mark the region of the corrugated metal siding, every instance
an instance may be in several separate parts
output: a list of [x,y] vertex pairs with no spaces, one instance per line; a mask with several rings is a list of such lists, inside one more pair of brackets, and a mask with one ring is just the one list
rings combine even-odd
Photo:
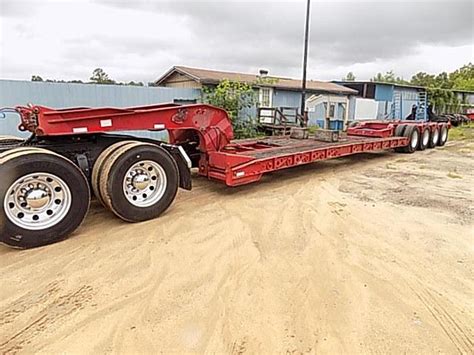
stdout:
[[285,90],[281,90],[275,89],[273,95],[273,107],[300,107],[301,105],[301,93],[299,92]]
[[418,105],[418,90],[410,88],[398,88],[393,92],[396,94],[400,94],[402,102],[401,103],[401,112],[395,112],[395,118],[405,119],[410,113],[413,105]]
[[391,85],[376,85],[375,88],[375,100],[378,101],[392,101],[393,96],[394,92],[394,87]]
[[348,121],[352,121],[355,120],[356,101],[356,96],[351,96],[349,97],[348,112]]
[[[199,101],[201,97],[201,91],[196,89],[154,87],[143,87],[108,85],[32,82],[28,81],[0,80],[0,107],[11,107],[30,103],[57,108],[84,106],[97,107],[101,106],[122,107],[160,103],[171,102],[175,99],[188,100],[196,99]],[[19,118],[14,114],[8,114],[4,119],[0,118],[0,135],[11,135],[28,136],[28,133],[19,133],[17,129]],[[161,139],[165,136],[163,132],[135,131],[130,133],[152,138]]]

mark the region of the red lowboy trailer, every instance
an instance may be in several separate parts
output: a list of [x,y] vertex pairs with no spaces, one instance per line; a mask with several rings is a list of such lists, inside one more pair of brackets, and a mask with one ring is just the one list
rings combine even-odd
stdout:
[[[158,105],[124,108],[83,108],[53,109],[41,106],[15,107],[21,118],[20,130],[32,132],[30,139],[0,138],[0,200],[3,204],[0,220],[0,241],[11,246],[26,248],[42,245],[62,239],[78,227],[86,215],[90,200],[90,189],[102,204],[123,220],[134,222],[155,218],[168,208],[174,199],[178,188],[191,189],[191,168],[196,167],[200,175],[223,182],[229,186],[236,186],[258,181],[266,173],[303,164],[360,153],[389,149],[407,153],[446,144],[449,126],[445,123],[409,121],[361,122],[350,126],[347,133],[336,142],[329,142],[313,139],[294,139],[287,136],[275,136],[258,139],[234,140],[232,126],[225,110],[203,104],[187,105],[162,104]],[[166,142],[113,133],[136,130],[167,130],[170,141]]]

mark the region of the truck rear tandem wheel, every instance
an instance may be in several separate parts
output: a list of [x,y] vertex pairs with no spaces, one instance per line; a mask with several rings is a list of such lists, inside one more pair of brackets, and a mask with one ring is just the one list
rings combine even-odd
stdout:
[[0,200],[3,206],[0,216],[0,241],[12,247],[25,248],[43,245],[57,241],[66,237],[80,225],[88,211],[90,198],[89,190],[85,176],[77,166],[67,159],[53,152],[43,149],[26,147],[9,150],[0,155],[0,182]]
[[88,210],[92,191],[101,204],[125,221],[134,222],[142,221],[157,217],[169,207],[175,198],[178,187],[184,184],[186,189],[190,184],[190,176],[181,177],[178,171],[186,171],[187,166],[177,167],[185,161],[175,157],[178,152],[166,146],[170,152],[160,146],[160,142],[151,143],[134,140],[127,136],[116,136],[110,135],[81,140],[56,138],[48,139],[33,139],[29,145],[22,145],[24,140],[12,137],[0,141],[5,143],[0,149],[0,202],[2,206],[0,217],[0,242],[12,247],[21,248],[29,248],[45,245],[64,239],[80,225]]
[[123,220],[131,222],[139,222],[157,217],[169,207],[176,195],[179,184],[179,174],[177,165],[169,153],[161,147],[147,143],[131,142],[116,149],[105,161],[99,176],[99,193],[105,205],[116,215]]
[[[0,213],[0,242],[19,248],[36,247],[64,239],[78,227],[84,219],[90,203],[91,191],[102,205],[124,221],[138,222],[156,218],[168,209],[175,198],[178,188],[191,189],[191,167],[196,167],[199,175],[224,182],[228,186],[238,186],[258,181],[266,173],[304,164],[361,153],[392,149],[398,152],[408,153],[444,145],[448,137],[449,123],[405,121],[373,121],[357,122],[350,126],[347,133],[334,141],[322,138],[298,139],[287,136],[239,140],[233,140],[232,125],[225,110],[203,104],[187,105],[159,104],[148,106],[121,108],[74,108],[57,110],[41,106],[15,107],[21,118],[20,130],[32,132],[32,136],[26,140],[13,137],[0,137],[0,202],[2,206]],[[168,130],[169,143],[132,136],[113,134],[125,130],[163,130]]]

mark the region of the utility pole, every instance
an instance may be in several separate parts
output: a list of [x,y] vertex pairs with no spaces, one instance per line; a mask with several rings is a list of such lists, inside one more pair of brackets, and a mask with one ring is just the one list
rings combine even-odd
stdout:
[[306,75],[307,67],[308,45],[309,34],[310,4],[310,0],[307,0],[306,16],[305,31],[304,46],[303,69],[302,86],[301,109],[301,115],[305,116],[305,110],[306,88]]

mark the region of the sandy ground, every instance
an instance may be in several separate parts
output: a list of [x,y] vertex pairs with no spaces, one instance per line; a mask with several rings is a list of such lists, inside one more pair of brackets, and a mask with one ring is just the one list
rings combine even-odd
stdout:
[[20,251],[0,247],[1,292],[0,303],[0,353],[116,353],[150,353],[191,352],[228,353],[472,353],[474,320],[473,227],[473,142],[454,142],[443,148],[407,155],[392,153],[370,154],[320,163],[272,174],[257,184],[234,189],[200,178],[195,179],[194,191],[180,193],[173,206],[159,219],[135,225],[125,224],[94,204],[84,225],[67,241],[34,250]]

